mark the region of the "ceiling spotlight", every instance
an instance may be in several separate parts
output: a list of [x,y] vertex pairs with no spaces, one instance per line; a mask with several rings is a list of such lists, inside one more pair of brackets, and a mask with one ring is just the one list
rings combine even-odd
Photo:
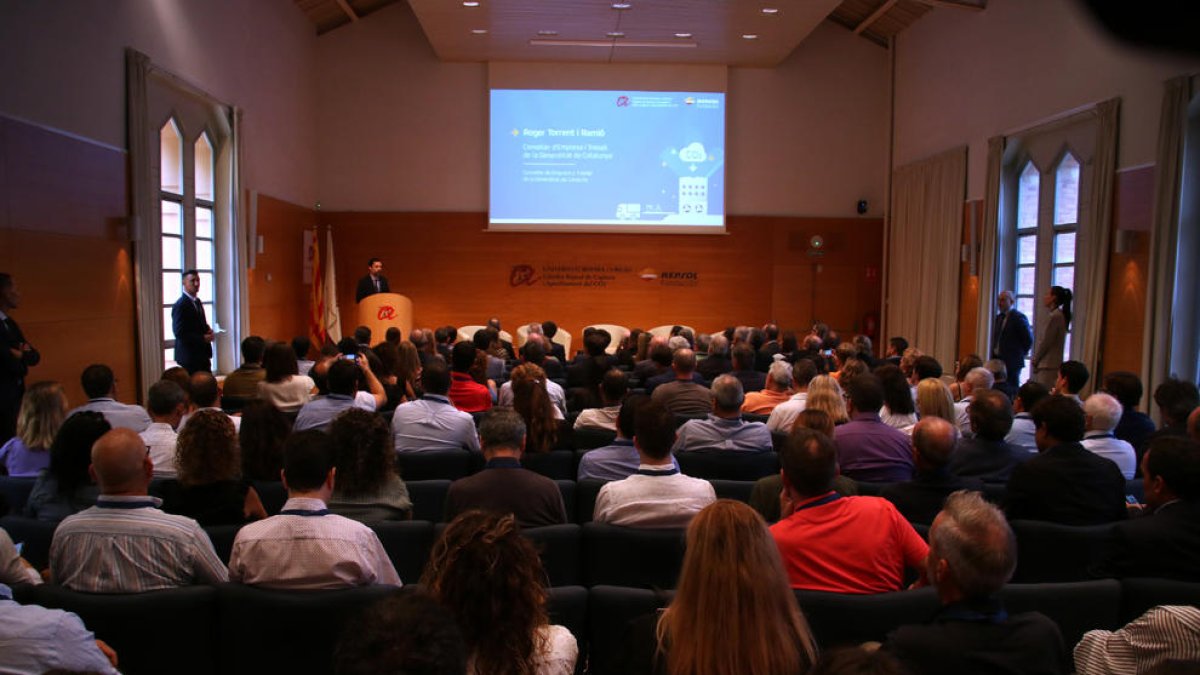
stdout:
[[610,38],[621,38],[625,37],[625,33],[621,32],[609,32],[605,35]]
[[616,2],[611,4],[612,9],[617,10],[626,10],[631,9],[632,5],[631,3],[623,2]]
[[776,15],[780,12],[778,8],[769,7],[765,7],[760,10],[765,15]]
[[478,7],[480,3],[475,0],[464,0],[462,3],[463,6],[469,8]]
[[684,39],[689,39],[693,37],[693,34],[688,32],[678,32],[673,34],[675,38]]
[[559,32],[552,30],[540,30],[536,32],[538,36],[546,37],[557,36]]
[[473,29],[472,28],[471,33],[475,35],[484,35],[488,33],[488,29]]
[[754,40],[758,39],[758,35],[756,34],[743,34],[741,37],[746,40]]

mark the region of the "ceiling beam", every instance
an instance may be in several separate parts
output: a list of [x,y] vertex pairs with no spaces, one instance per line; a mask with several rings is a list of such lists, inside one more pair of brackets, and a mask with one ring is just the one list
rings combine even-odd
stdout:
[[359,19],[357,14],[347,1],[348,0],[336,0],[337,4],[350,19],[353,23]]
[[886,0],[883,4],[856,26],[853,30],[854,35],[861,35],[861,33],[877,20],[888,12],[899,0]]
[[986,10],[986,0],[980,0],[976,1],[968,0],[915,0],[918,2],[933,7],[942,7],[980,11]]

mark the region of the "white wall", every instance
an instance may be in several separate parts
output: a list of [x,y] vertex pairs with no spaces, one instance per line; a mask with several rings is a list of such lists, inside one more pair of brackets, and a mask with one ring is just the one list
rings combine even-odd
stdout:
[[1200,62],[1124,46],[1104,33],[1076,2],[1069,0],[992,0],[984,12],[939,8],[919,20],[897,39],[895,166],[900,166],[963,143],[969,143],[968,199],[983,199],[986,176],[986,140],[991,136],[1010,133],[1072,109],[1114,97],[1121,97],[1118,167],[1125,168],[1154,162],[1163,81],[1178,74],[1200,70]]
[[315,85],[316,38],[313,26],[291,0],[5,0],[0,3],[0,62],[4,68],[0,89],[0,113],[121,148],[126,148],[125,48],[129,46],[148,54],[150,59],[227,103],[244,108],[244,186],[305,206],[316,200]]
[[[487,211],[487,66],[480,63],[439,63],[406,3],[396,3],[363,20],[318,38],[318,104],[320,200],[324,209],[368,211]],[[730,214],[749,215],[852,216],[858,198],[881,206],[887,154],[887,60],[886,51],[829,23],[823,24],[779,67],[772,69],[728,69],[729,96],[727,190]],[[648,66],[618,65],[611,67],[635,77]]]

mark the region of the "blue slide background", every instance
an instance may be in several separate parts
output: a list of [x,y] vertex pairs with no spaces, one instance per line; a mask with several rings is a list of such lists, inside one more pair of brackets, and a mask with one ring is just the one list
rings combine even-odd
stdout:
[[[560,90],[491,90],[490,217],[491,222],[551,222],[567,224],[654,224],[723,226],[725,94],[705,92],[568,91]],[[679,214],[679,176],[708,176],[708,200],[706,217],[685,218]],[[526,154],[539,152],[529,145],[550,145],[543,152],[556,152],[555,144],[606,146],[613,159],[570,157],[537,158]],[[594,173],[583,182],[527,182],[526,171],[566,171],[589,170]],[[605,129],[605,137],[531,137],[525,130],[562,129]],[[696,142],[703,144],[705,155],[701,161],[684,161],[679,151]],[[640,212],[618,219],[618,204],[640,204]],[[625,97],[626,105],[617,105],[620,97]]]

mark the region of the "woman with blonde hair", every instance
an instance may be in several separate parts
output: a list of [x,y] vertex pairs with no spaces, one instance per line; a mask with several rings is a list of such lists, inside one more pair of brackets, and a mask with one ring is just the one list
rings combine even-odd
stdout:
[[835,425],[842,424],[850,420],[849,419],[841,387],[835,379],[827,375],[816,376],[810,383],[806,401],[806,409],[820,410],[828,414],[833,420]]
[[164,511],[193,518],[203,525],[239,524],[268,517],[259,497],[250,483],[242,478],[240,453],[237,434],[228,415],[219,410],[202,409],[192,415],[179,433],[176,455],[177,481],[164,481],[162,492]]
[[533,542],[521,536],[514,515],[471,510],[463,513],[452,521],[435,544],[420,583],[454,615],[469,651],[468,672],[474,675],[567,675],[574,672],[578,651],[577,641],[564,626],[550,625],[546,608],[546,576]]
[[525,453],[542,453],[552,451],[557,441],[559,422],[562,415],[550,398],[545,386],[546,374],[540,366],[530,363],[525,363],[513,369],[510,378],[513,397],[513,408],[522,418],[527,427]]
[[745,503],[724,499],[714,502],[697,514],[687,529],[685,553],[675,598],[665,610],[632,622],[622,673],[663,673],[667,675],[794,675],[808,672],[818,655],[814,639],[792,591],[776,544],[763,519]]
[[62,386],[56,382],[45,381],[32,384],[23,395],[16,424],[16,435],[0,448],[0,466],[7,475],[15,477],[36,477],[41,470],[47,468],[50,462],[50,448],[67,412],[67,401]]

